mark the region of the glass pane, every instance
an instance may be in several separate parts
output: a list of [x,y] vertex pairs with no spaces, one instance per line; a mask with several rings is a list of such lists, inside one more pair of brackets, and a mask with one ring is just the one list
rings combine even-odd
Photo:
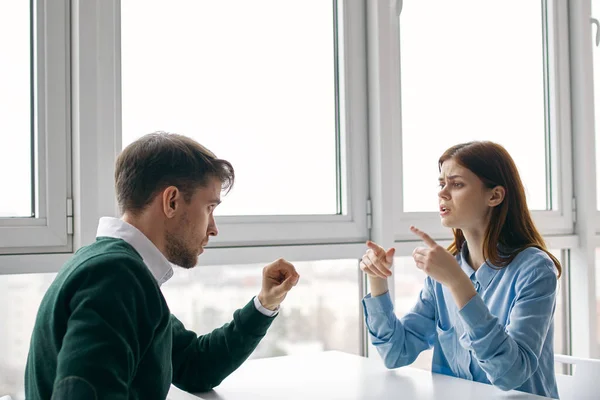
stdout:
[[0,395],[9,395],[15,400],[24,400],[24,375],[31,335],[39,305],[45,293],[57,274],[46,274],[0,275],[0,304],[4,305],[0,309],[0,361]]
[[236,171],[236,184],[226,200],[217,210],[219,215],[337,214],[338,208],[336,121],[336,57],[334,50],[334,16],[332,2],[321,0],[294,1],[264,0],[259,2],[243,0],[221,1],[175,0],[169,1],[128,0],[121,2],[122,66],[122,129],[124,146],[145,133],[162,130],[191,136],[210,149],[219,157],[231,161]]
[[[598,31],[599,26],[592,25],[593,43],[593,77],[594,83],[593,87],[594,91],[595,121],[596,141],[595,140],[596,148],[596,156],[597,160],[600,160],[600,81],[600,48],[595,45],[596,35],[600,34]],[[597,196],[597,209],[600,210],[600,163],[596,162]],[[600,0],[591,0],[592,10],[592,17],[598,19],[600,18]]]
[[514,158],[526,187],[529,209],[543,210],[547,209],[545,115],[542,2],[514,0],[492,2],[476,0],[405,0],[400,18],[402,98],[403,182],[404,212],[438,211],[437,194],[438,160],[442,153],[452,145],[472,140],[490,140],[502,144]]
[[[299,283],[288,295],[282,305],[280,313],[259,345],[250,358],[260,358],[332,350],[337,350],[359,355],[359,337],[361,312],[358,287],[358,264],[356,259],[293,263],[301,276]],[[176,269],[174,277],[161,287],[172,313],[180,319],[187,328],[199,334],[207,333],[231,320],[234,311],[249,302],[260,290],[263,264],[202,266],[188,270]]]
[[1,1],[0,6],[0,53],[2,57],[0,64],[0,117],[3,127],[0,131],[0,187],[9,189],[10,195],[0,196],[0,217],[32,217],[32,125],[33,101],[31,80],[33,75],[31,6],[29,1]]

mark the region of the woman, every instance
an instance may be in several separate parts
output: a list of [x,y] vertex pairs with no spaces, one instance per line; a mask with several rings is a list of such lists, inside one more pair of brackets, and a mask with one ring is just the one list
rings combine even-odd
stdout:
[[371,292],[363,301],[366,321],[372,341],[389,369],[411,364],[421,351],[434,347],[431,371],[495,385],[504,391],[514,389],[540,395],[558,398],[553,359],[553,319],[558,278],[561,272],[560,262],[546,249],[543,239],[535,227],[527,207],[524,189],[514,162],[503,146],[490,142],[471,142],[450,147],[439,159],[440,182],[439,205],[442,225],[453,229],[454,241],[446,251],[425,233],[414,227],[410,230],[421,238],[427,246],[414,249],[413,255],[416,265],[428,275],[417,302],[410,312],[400,319],[395,316],[387,287],[387,279],[391,274],[394,249],[385,250],[373,242],[366,242],[369,248],[361,260],[361,269],[369,275]]

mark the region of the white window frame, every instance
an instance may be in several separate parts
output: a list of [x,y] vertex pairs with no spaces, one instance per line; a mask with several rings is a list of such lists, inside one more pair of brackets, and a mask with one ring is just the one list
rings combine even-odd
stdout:
[[[402,0],[391,0],[387,2],[369,1],[370,20],[373,31],[368,33],[374,38],[374,42],[385,40],[385,43],[379,43],[381,50],[369,57],[369,82],[370,94],[375,87],[380,92],[379,99],[370,98],[370,110],[377,110],[375,115],[370,115],[370,125],[380,127],[379,132],[371,131],[371,140],[382,143],[386,142],[390,150],[381,150],[381,157],[393,157],[393,160],[384,160],[380,162],[393,168],[394,173],[389,177],[388,182],[392,182],[393,188],[389,190],[388,196],[393,196],[394,238],[396,242],[414,241],[414,235],[407,229],[411,225],[415,225],[426,231],[435,239],[451,239],[451,232],[440,225],[438,212],[403,212],[402,189],[402,133],[400,59],[401,55],[399,31],[400,27],[399,15],[402,7]],[[548,51],[548,79],[551,83],[548,94],[549,108],[548,126],[552,133],[550,146],[551,150],[551,172],[556,178],[556,187],[552,188],[557,202],[555,211],[532,211],[533,219],[543,235],[568,235],[574,233],[572,169],[570,119],[570,92],[568,50],[568,17],[566,0],[548,0],[549,42],[546,47]]]
[[[36,0],[36,30],[35,46],[37,67],[36,103],[35,107],[37,130],[36,140],[32,144],[35,148],[36,203],[35,218],[0,218],[0,254],[12,254],[66,252],[72,251],[72,241],[68,209],[70,202],[70,161],[68,155],[70,125],[69,60],[69,0]],[[5,267],[3,260],[0,260],[0,271]]]
[[[364,31],[364,4],[360,2],[339,0],[342,12],[338,14],[338,22],[341,26],[339,59],[341,64],[340,85],[340,100],[343,104],[343,114],[339,116],[342,133],[342,173],[345,177],[344,215],[225,216],[217,217],[217,223],[220,229],[219,236],[211,241],[211,247],[277,246],[315,244],[343,244],[361,242],[368,239],[367,214],[368,183],[367,178],[367,159],[366,74]],[[103,76],[102,84],[86,82],[85,98],[75,99],[81,114],[75,129],[79,139],[74,139],[84,147],[86,142],[94,144],[84,149],[77,144],[75,150],[81,152],[76,158],[80,163],[79,171],[100,171],[107,176],[114,170],[113,166],[116,154],[120,151],[121,134],[120,113],[120,6],[119,0],[101,1],[96,0],[91,2],[78,2],[76,16],[81,33],[88,33],[79,39],[87,44],[76,44],[78,51],[97,55],[92,60],[109,60],[97,66],[87,65],[86,69],[94,70],[98,76]],[[115,215],[114,188],[107,191],[108,183],[104,177],[99,186],[95,188],[88,187],[81,195],[100,195],[97,206],[89,215],[98,216],[97,210],[102,209],[110,215]],[[87,109],[95,122],[103,124],[103,130],[83,119]],[[87,222],[87,242],[90,238],[92,221]],[[77,63],[90,64],[84,57],[78,57]],[[93,107],[88,108],[85,102],[93,99]],[[94,24],[100,27],[94,32],[96,28],[88,27]],[[84,136],[89,136],[90,142],[84,140]],[[103,169],[98,170],[100,161]],[[95,34],[97,41],[91,40]]]
[[[589,11],[590,32],[592,51],[588,54],[584,54],[585,62],[591,64],[590,69],[585,68],[581,71],[577,71],[586,82],[594,82],[594,52],[600,52],[600,47],[596,45],[594,40],[596,35],[600,35],[600,26],[593,27],[591,18],[598,20],[600,17],[600,10],[595,16],[593,13],[592,0],[582,0],[584,4],[578,10],[580,14],[579,19],[585,21]],[[595,146],[597,138],[600,137],[600,121],[595,121],[596,96],[600,97],[600,93],[596,94],[594,88],[594,83],[577,88],[584,98],[591,99],[589,105],[593,116],[586,121],[588,128],[592,130],[593,134],[593,142],[590,141],[589,144]],[[595,207],[596,221],[597,247],[600,247],[600,211],[596,203]],[[593,168],[593,174],[592,178],[596,179],[596,169],[599,161],[597,158],[598,154],[594,152],[595,156],[592,164],[591,160],[588,164],[591,171]],[[594,190],[598,190],[596,184],[594,179]]]
[[569,1],[570,39],[570,58],[572,107],[573,151],[578,156],[573,159],[575,204],[577,212],[576,233],[579,239],[579,246],[571,251],[572,268],[570,272],[571,291],[572,337],[578,337],[572,343],[574,356],[600,358],[600,347],[598,341],[596,299],[596,248],[600,246],[600,220],[597,208],[596,166],[598,162],[595,147],[596,139],[595,126],[600,122],[595,120],[594,95],[593,52],[598,50],[592,42],[591,13],[591,0]]

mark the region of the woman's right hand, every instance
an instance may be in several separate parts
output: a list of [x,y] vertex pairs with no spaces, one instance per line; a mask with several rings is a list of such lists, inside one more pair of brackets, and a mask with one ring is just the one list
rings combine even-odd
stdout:
[[391,248],[386,251],[384,248],[369,240],[367,242],[368,250],[363,256],[360,265],[361,270],[365,272],[370,278],[375,278],[386,279],[392,275],[391,268],[395,251],[395,249]]

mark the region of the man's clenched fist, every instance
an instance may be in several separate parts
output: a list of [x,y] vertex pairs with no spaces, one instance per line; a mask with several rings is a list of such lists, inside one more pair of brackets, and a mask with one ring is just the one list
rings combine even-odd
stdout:
[[264,267],[263,272],[262,288],[258,296],[258,299],[262,306],[270,310],[276,310],[284,299],[289,291],[298,283],[299,275],[292,264],[283,259],[279,259]]

